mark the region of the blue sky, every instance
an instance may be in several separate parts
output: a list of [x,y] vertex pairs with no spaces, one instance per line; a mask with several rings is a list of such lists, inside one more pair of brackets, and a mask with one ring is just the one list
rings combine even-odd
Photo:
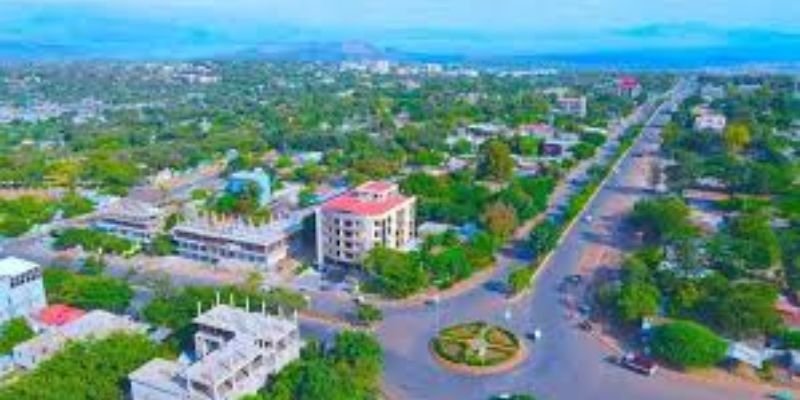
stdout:
[[0,0],[0,44],[33,43],[54,47],[108,51],[110,47],[142,50],[159,45],[167,54],[181,47],[194,47],[200,52],[217,51],[272,42],[362,40],[382,46],[414,51],[497,52],[578,52],[590,50],[624,50],[639,49],[723,47],[734,45],[751,49],[753,45],[800,49],[800,0],[395,0],[391,1],[375,0]]
[[0,9],[17,4],[27,7],[61,5],[111,9],[146,16],[184,20],[208,19],[216,24],[228,22],[263,23],[277,23],[310,28],[419,29],[423,28],[446,29],[461,29],[473,31],[563,31],[604,29],[652,24],[696,22],[726,27],[757,27],[799,32],[800,28],[800,1],[795,0],[492,0],[187,0],[3,0]]

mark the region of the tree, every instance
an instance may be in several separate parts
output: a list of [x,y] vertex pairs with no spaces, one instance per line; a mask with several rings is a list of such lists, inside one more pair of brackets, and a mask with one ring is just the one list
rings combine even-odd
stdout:
[[368,288],[389,297],[400,298],[413,294],[427,286],[427,277],[417,257],[399,251],[380,247],[371,250],[364,261],[364,266],[371,276]]
[[640,321],[643,317],[652,316],[656,314],[658,310],[660,298],[660,294],[657,288],[650,284],[642,282],[626,282],[621,288],[617,302],[617,310],[621,319],[627,323],[634,323]]
[[745,122],[735,122],[727,126],[723,134],[723,139],[726,149],[732,154],[737,154],[739,153],[750,144],[751,139],[750,128]]
[[82,399],[114,399],[125,398],[125,391],[122,384],[129,373],[153,358],[167,355],[144,335],[116,334],[101,340],[77,341],[68,343],[66,347],[52,358],[43,362],[32,372],[21,376],[12,383],[0,389],[0,400],[34,399],[41,400]]
[[700,306],[700,313],[711,326],[725,335],[736,338],[750,338],[775,331],[780,325],[780,317],[774,307],[778,294],[775,288],[767,284],[751,282],[741,282],[733,285],[716,290],[707,297]]
[[45,270],[44,277],[44,285],[48,295],[48,300],[57,303],[65,303],[82,309],[102,309],[114,312],[122,312],[127,308],[133,296],[133,289],[124,281],[114,278],[105,276],[81,275],[62,269],[50,268]]
[[0,327],[0,354],[7,354],[11,352],[16,345],[25,341],[33,337],[35,333],[30,327],[24,318],[14,318],[9,320]]
[[332,348],[326,352],[318,346],[310,343],[303,352],[301,359],[292,363],[281,371],[271,382],[265,391],[263,398],[273,400],[315,400],[319,399],[342,400],[356,399],[361,400],[378,398],[380,373],[383,365],[383,357],[379,343],[371,336],[365,333],[346,331],[337,335]]
[[560,227],[555,223],[547,219],[535,227],[531,232],[529,238],[529,245],[536,257],[541,257],[546,253],[553,249],[557,243],[560,233]]
[[706,327],[690,321],[677,321],[654,328],[651,343],[651,350],[655,356],[679,368],[699,368],[713,366],[724,359],[727,348],[727,343]]
[[502,202],[495,202],[487,207],[482,216],[482,221],[488,230],[490,232],[503,240],[509,237],[518,224],[517,216],[515,209]]
[[696,229],[691,223],[689,218],[690,212],[688,207],[684,201],[676,197],[671,197],[652,200],[641,200],[637,202],[627,219],[630,225],[636,230],[643,233],[644,241],[651,243],[663,244],[673,241],[686,239],[696,235]]
[[478,164],[478,172],[481,177],[497,181],[503,181],[509,179],[512,175],[514,167],[514,161],[511,156],[511,151],[507,144],[499,140],[490,140],[483,145],[480,152]]

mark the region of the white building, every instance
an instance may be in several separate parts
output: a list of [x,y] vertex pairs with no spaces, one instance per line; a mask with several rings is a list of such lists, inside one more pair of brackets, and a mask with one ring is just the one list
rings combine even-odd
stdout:
[[713,112],[705,112],[695,117],[694,125],[694,129],[698,131],[710,131],[720,133],[724,131],[727,124],[727,120],[725,116],[721,114]]
[[39,265],[29,261],[13,257],[8,257],[0,260],[0,324],[17,317],[26,317],[46,307],[46,297],[42,277],[42,269]]
[[557,99],[558,108],[563,114],[572,115],[582,118],[586,117],[588,108],[588,104],[586,96],[578,96],[572,97],[566,96],[562,96]]
[[51,328],[43,333],[15,346],[13,350],[13,356],[15,364],[22,368],[30,370],[34,368],[40,363],[50,358],[58,352],[70,341],[105,338],[116,332],[145,333],[147,329],[146,325],[132,321],[130,318],[116,315],[102,310],[94,310],[64,325]]
[[161,229],[164,221],[164,215],[163,211],[146,203],[129,199],[120,199],[110,204],[100,211],[99,216],[94,222],[94,227],[98,229],[138,243],[148,243],[152,241]]
[[303,215],[299,213],[290,213],[287,217],[260,225],[250,223],[238,218],[218,217],[192,218],[175,226],[170,232],[177,245],[178,252],[181,256],[203,262],[214,264],[226,262],[250,264],[269,269],[287,257],[293,235],[301,230]]
[[289,363],[299,358],[302,345],[296,315],[290,318],[268,315],[263,304],[260,314],[225,305],[218,305],[194,319],[198,329],[195,335],[195,352],[198,360],[188,365],[162,359],[153,359],[129,375],[132,400],[228,400],[254,393],[266,384],[270,376],[276,374]]
[[416,236],[415,208],[416,198],[402,195],[395,183],[372,181],[368,182],[345,194],[327,201],[317,211],[317,250],[318,264],[323,265],[327,262],[339,263],[347,265],[358,264],[371,249],[377,246],[395,249],[405,248]]

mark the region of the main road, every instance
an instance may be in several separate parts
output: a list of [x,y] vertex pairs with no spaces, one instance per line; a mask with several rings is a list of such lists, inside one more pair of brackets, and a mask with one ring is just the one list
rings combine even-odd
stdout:
[[[582,220],[566,232],[563,240],[541,269],[531,294],[520,301],[511,303],[502,295],[483,286],[435,304],[385,309],[385,317],[377,332],[385,351],[384,390],[391,399],[444,399],[483,400],[495,394],[508,392],[533,393],[547,399],[563,400],[604,399],[724,399],[728,400],[763,398],[765,388],[734,384],[718,385],[692,379],[670,371],[664,371],[652,377],[645,377],[606,362],[608,356],[618,351],[610,341],[576,328],[577,320],[565,306],[557,287],[567,275],[578,273],[589,274],[601,266],[615,266],[626,246],[616,234],[620,219],[636,200],[649,194],[649,165],[653,160],[642,154],[657,144],[660,129],[653,126],[661,113],[684,95],[686,82],[682,82],[650,116],[643,133],[587,206],[586,213],[593,216],[591,223]],[[531,350],[526,360],[510,372],[489,376],[473,376],[454,373],[443,368],[434,361],[428,350],[429,341],[441,327],[454,323],[481,320],[507,327],[521,336],[537,328],[544,333],[537,343],[526,343]],[[499,262],[505,265],[525,260],[504,259]]]

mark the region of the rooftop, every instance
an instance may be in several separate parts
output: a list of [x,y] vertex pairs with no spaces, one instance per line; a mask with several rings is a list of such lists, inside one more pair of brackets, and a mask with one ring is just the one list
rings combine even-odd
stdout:
[[55,304],[47,307],[38,314],[37,319],[44,324],[50,326],[61,326],[76,320],[87,313],[83,310],[62,304]]
[[158,208],[144,202],[127,198],[123,198],[108,204],[101,212],[102,216],[132,219],[150,219],[157,218],[162,215],[162,211]]
[[178,377],[179,374],[184,367],[179,363],[159,358],[156,358],[151,360],[137,369],[129,375],[131,381],[146,382],[150,384],[156,385],[162,390],[173,393],[184,393],[186,390]]
[[395,183],[383,181],[371,181],[363,184],[351,191],[340,196],[331,199],[324,203],[322,207],[323,211],[331,211],[348,213],[365,216],[375,216],[384,214],[403,204],[412,198],[400,194]]
[[39,265],[30,261],[14,257],[7,257],[0,260],[0,276],[5,277],[14,277],[28,272],[39,267]]
[[262,338],[267,337],[276,339],[284,336],[295,329],[296,323],[288,319],[255,312],[249,312],[243,309],[223,304],[219,304],[194,319],[194,323],[200,325],[235,333],[237,336],[246,335],[258,338]]
[[214,216],[203,218],[194,218],[180,224],[173,228],[173,232],[178,232],[194,234],[200,236],[217,238],[230,241],[254,243],[259,244],[269,244],[277,242],[296,232],[302,226],[302,216],[298,214],[291,214],[290,216],[262,225],[251,224],[240,218],[232,218],[221,216]]

